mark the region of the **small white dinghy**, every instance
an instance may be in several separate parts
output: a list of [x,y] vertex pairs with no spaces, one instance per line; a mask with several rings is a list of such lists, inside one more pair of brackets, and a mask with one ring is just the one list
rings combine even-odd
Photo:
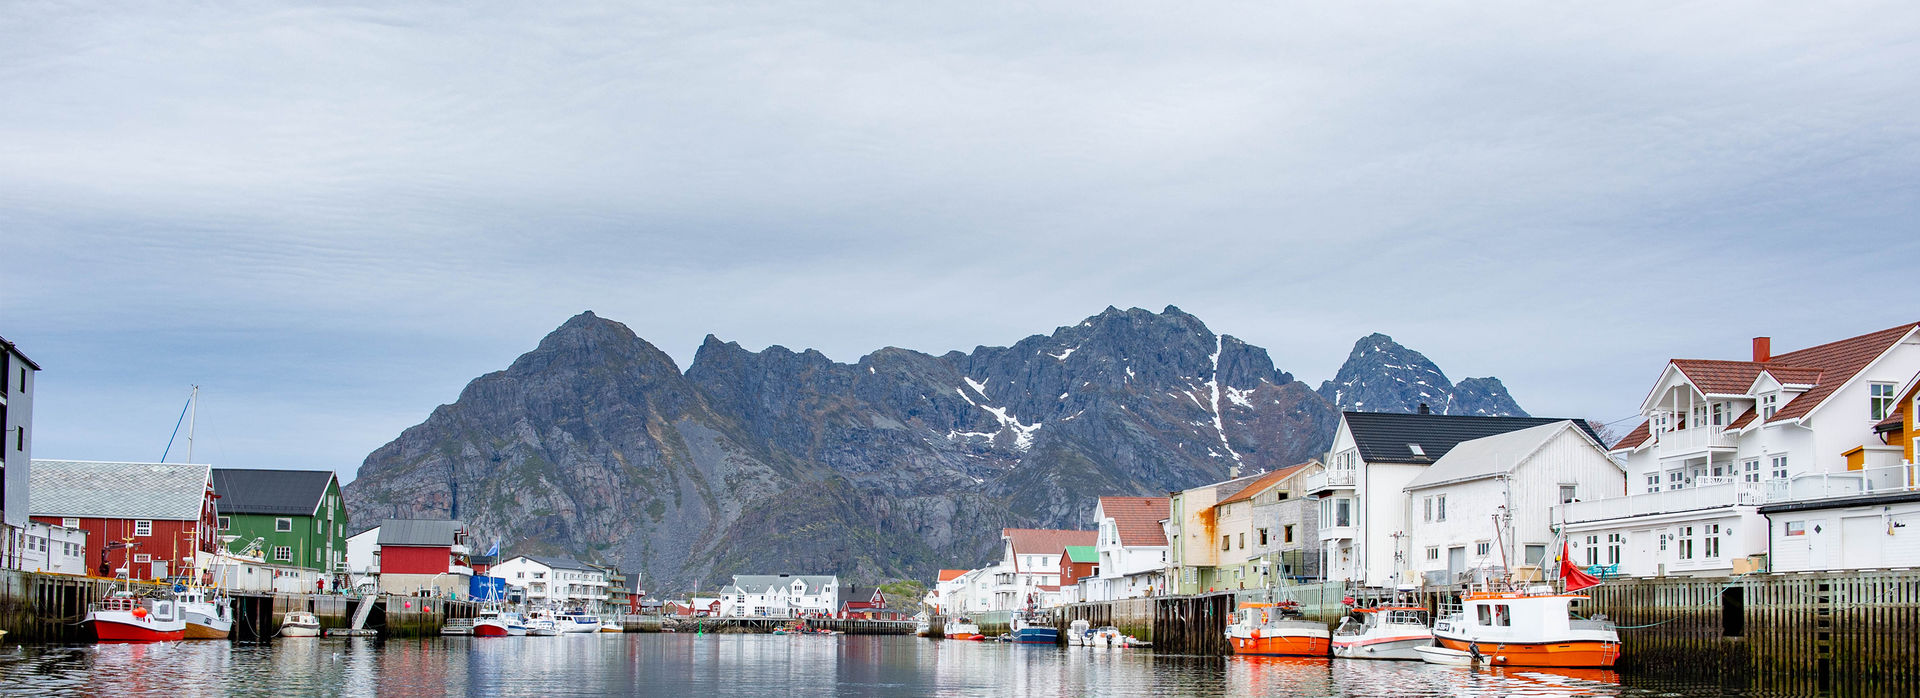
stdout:
[[1455,666],[1470,666],[1485,662],[1484,658],[1469,652],[1438,646],[1425,646],[1413,648],[1426,663]]

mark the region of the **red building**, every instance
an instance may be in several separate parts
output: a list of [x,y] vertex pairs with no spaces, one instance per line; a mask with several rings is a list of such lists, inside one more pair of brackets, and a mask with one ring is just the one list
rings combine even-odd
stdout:
[[1081,579],[1099,575],[1097,546],[1089,545],[1069,545],[1064,547],[1060,560],[1059,582],[1062,587],[1077,585]]
[[89,572],[104,577],[120,575],[123,571],[133,579],[160,579],[193,572],[198,552],[213,553],[218,547],[211,466],[194,464],[33,460],[30,475],[29,507],[34,521],[83,529],[87,532],[86,550]]
[[409,595],[426,594],[445,596],[466,593],[473,570],[469,563],[468,532],[461,522],[449,520],[388,519],[381,523],[377,537],[376,561],[380,572],[380,588],[383,593]]
[[873,587],[870,592],[859,592],[859,585],[847,585],[844,592],[848,600],[843,602],[838,617],[845,619],[885,620],[898,620],[904,618],[904,613],[900,610],[888,608],[885,596],[877,587]]

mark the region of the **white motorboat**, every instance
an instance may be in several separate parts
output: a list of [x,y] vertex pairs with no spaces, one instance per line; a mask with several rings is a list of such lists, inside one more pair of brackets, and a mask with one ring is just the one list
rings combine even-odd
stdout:
[[283,637],[317,637],[321,635],[321,626],[316,616],[310,612],[300,611],[293,611],[286,614],[278,634]]
[[1093,632],[1088,621],[1084,619],[1076,619],[1070,622],[1067,634],[1067,641],[1069,646],[1090,646],[1090,637]]
[[1420,646],[1412,650],[1421,659],[1432,664],[1456,666],[1471,666],[1484,660],[1468,652],[1439,646]]
[[554,615],[554,620],[557,627],[562,633],[594,633],[601,631],[601,623],[597,617],[580,612],[568,612]]
[[947,622],[944,627],[944,637],[947,639],[969,641],[982,641],[987,639],[981,632],[978,626],[972,619],[965,617],[958,617]]
[[184,639],[225,639],[230,636],[233,619],[230,598],[201,587],[177,587],[176,598],[187,625],[184,631]]
[[931,631],[931,624],[929,619],[925,617],[920,617],[917,621],[915,628],[915,636],[924,638],[929,636]]
[[624,633],[624,628],[620,622],[611,619],[603,620],[600,626],[600,632],[607,633]]
[[1336,657],[1358,659],[1407,660],[1417,661],[1423,658],[1414,649],[1434,644],[1428,613],[1423,607],[1394,605],[1360,609],[1354,612],[1362,618],[1347,617],[1333,633],[1332,652]]
[[1106,648],[1121,648],[1129,646],[1129,639],[1114,626],[1104,626],[1093,631],[1088,638],[1088,644],[1093,647]]

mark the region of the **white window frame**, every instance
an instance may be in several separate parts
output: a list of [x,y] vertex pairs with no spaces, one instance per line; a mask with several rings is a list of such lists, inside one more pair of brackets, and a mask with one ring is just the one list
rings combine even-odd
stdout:
[[1426,559],[1430,561],[1435,561],[1439,560],[1440,547],[1435,546],[1426,547]]
[[133,535],[137,537],[148,537],[152,535],[153,524],[152,520],[143,520],[134,520]]
[[1660,492],[1662,488],[1662,475],[1658,472],[1653,472],[1646,475],[1647,483],[1647,488],[1646,492],[1650,494]]
[[1559,487],[1559,498],[1561,504],[1571,503],[1576,500],[1578,491],[1577,484],[1561,484]]
[[79,528],[80,524],[79,518],[75,517],[62,517],[62,526],[69,528]]
[[1869,382],[1869,419],[1876,422],[1884,419],[1892,413],[1894,405],[1898,403],[1897,387],[1895,383],[1883,382]]
[[1760,459],[1756,458],[1745,459],[1741,463],[1742,471],[1741,475],[1744,482],[1751,483],[1757,483],[1761,481]]
[[292,561],[292,550],[291,546],[275,546],[273,550],[273,560],[277,562],[288,562]]
[[227,516],[218,516],[216,524],[217,530],[231,530],[231,517]]
[[1770,392],[1760,396],[1759,402],[1761,419],[1770,419],[1777,413],[1779,392]]
[[1436,522],[1445,522],[1447,519],[1446,496],[1445,494],[1436,495]]
[[1721,525],[1717,523],[1710,523],[1703,526],[1702,547],[1703,559],[1715,560],[1720,558],[1721,548],[1720,534]]
[[149,564],[153,561],[150,553],[136,553],[133,557],[133,562],[136,564]]
[[1769,475],[1772,479],[1779,480],[1787,480],[1789,477],[1789,463],[1788,454],[1782,453],[1769,456]]
[[292,532],[292,519],[287,517],[280,517],[275,519],[275,532]]

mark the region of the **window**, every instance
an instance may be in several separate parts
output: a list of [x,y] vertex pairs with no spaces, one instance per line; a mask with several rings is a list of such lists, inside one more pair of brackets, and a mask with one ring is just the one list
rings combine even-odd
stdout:
[[1422,499],[1424,509],[1423,520],[1429,522],[1433,521],[1433,497],[1429,496]]
[[1540,564],[1545,558],[1546,548],[1545,544],[1530,544],[1525,546],[1524,552],[1525,556],[1525,564],[1536,565]]
[[1242,532],[1238,534],[1239,536],[1239,549],[1245,550],[1246,546],[1246,532]]
[[1607,564],[1612,565],[1620,564],[1622,550],[1624,546],[1625,536],[1623,533],[1609,533],[1607,540]]
[[1661,477],[1659,473],[1651,473],[1646,476],[1647,484],[1647,493],[1658,493],[1661,489]]
[[1564,484],[1559,486],[1559,500],[1561,504],[1575,502],[1577,486],[1573,485]]
[[230,517],[225,516],[217,517],[217,530],[231,530],[231,524]]
[[1764,419],[1769,419],[1776,415],[1778,393],[1768,393],[1761,396],[1759,401],[1761,417]]
[[1257,533],[1258,545],[1262,547],[1269,545],[1269,536],[1267,528],[1258,528]]
[[1693,427],[1702,427],[1706,425],[1707,421],[1707,405],[1697,405],[1692,408],[1692,418],[1689,424]]
[[151,563],[151,555],[146,553],[134,554],[133,558],[135,563]]
[[1587,565],[1591,566],[1600,564],[1600,555],[1599,536],[1595,534],[1586,537],[1586,544],[1583,546],[1586,553]]
[[1788,456],[1783,454],[1770,457],[1770,463],[1771,469],[1770,474],[1773,479],[1780,480],[1784,480],[1788,478]]
[[1477,615],[1478,625],[1487,626],[1492,625],[1491,614],[1491,609],[1489,605],[1482,604],[1477,607]]
[[1894,392],[1896,386],[1892,383],[1877,383],[1869,383],[1870,399],[1870,414],[1869,418],[1875,421],[1883,420],[1892,413],[1896,398]]
[[1702,548],[1704,559],[1718,559],[1720,555],[1720,538],[1721,524],[1708,524],[1703,527]]
[[77,528],[80,526],[80,522],[78,518],[70,517],[62,518],[62,526],[69,528]]
[[290,518],[277,518],[275,524],[275,531],[280,532],[290,532],[292,529],[292,522]]
[[1283,528],[1283,543],[1294,543],[1294,525],[1285,525]]
[[1440,556],[1440,549],[1437,547],[1428,547],[1426,550],[1426,559],[1431,561],[1434,560],[1438,560]]
[[1436,496],[1436,514],[1435,521],[1442,522],[1446,521],[1446,494]]
[[274,548],[273,559],[276,561],[287,562],[292,560],[292,550],[290,546],[277,546]]
[[1488,541],[1481,541],[1476,543],[1476,556],[1487,556],[1490,552],[1491,543]]
[[1806,535],[1806,525],[1804,521],[1789,521],[1784,524],[1784,535],[1790,537]]
[[1681,470],[1673,470],[1667,472],[1667,490],[1678,490],[1684,488],[1684,472]]
[[1742,477],[1745,482],[1752,483],[1756,483],[1760,482],[1760,467],[1758,459],[1749,459],[1742,462]]
[[1679,530],[1679,535],[1677,540],[1678,546],[1678,556],[1680,560],[1692,560],[1694,557],[1694,526],[1681,526]]
[[1221,538],[1221,550],[1224,551],[1230,550],[1231,535],[1223,535]]
[[317,561],[322,559],[322,550],[319,548],[315,548],[313,555],[312,560]]
[[1720,402],[1716,402],[1711,405],[1712,412],[1711,419],[1711,425],[1718,427],[1725,427],[1729,422],[1729,417],[1730,407],[1728,403]]
[[1506,604],[1495,604],[1493,612],[1495,626],[1511,626],[1511,617],[1510,606]]
[[152,520],[136,520],[134,523],[134,536],[152,536]]

